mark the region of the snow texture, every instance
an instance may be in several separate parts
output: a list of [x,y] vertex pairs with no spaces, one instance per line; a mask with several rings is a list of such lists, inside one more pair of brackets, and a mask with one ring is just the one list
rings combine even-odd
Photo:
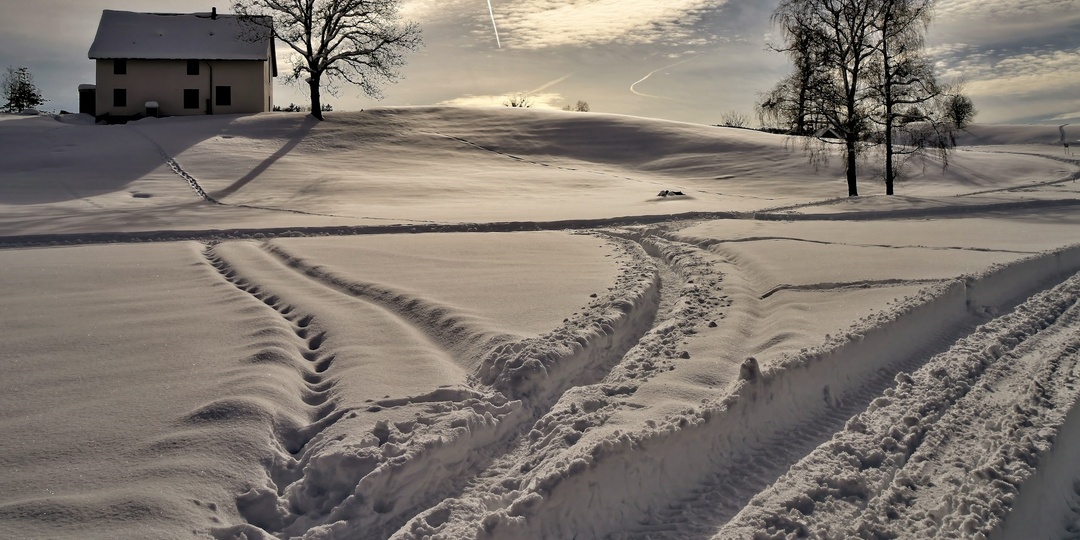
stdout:
[[144,120],[123,126],[93,126],[74,116],[1,117],[0,210],[0,468],[0,537],[75,539],[501,539],[1074,538],[1080,530],[1080,263],[1078,162],[1060,154],[1053,126],[974,126],[944,171],[931,161],[910,170],[896,197],[836,198],[843,185],[838,162],[815,170],[784,136],[619,116],[521,110],[417,107],[330,114],[322,124],[294,114]]

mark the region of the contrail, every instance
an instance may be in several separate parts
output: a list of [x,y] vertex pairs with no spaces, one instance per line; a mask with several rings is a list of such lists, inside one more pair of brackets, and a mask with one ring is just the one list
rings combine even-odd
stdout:
[[547,88],[564,81],[572,75],[572,73],[569,73],[559,78],[544,84],[540,87],[525,93],[527,95],[537,93]]
[[487,4],[489,9],[489,15],[490,15],[494,31],[497,42],[498,48],[501,49],[501,42],[496,24],[493,10],[491,0],[487,0]]
[[648,79],[653,75],[658,72],[675,67],[695,58],[696,57],[690,57],[670,65],[662,67],[650,72],[630,86],[629,90],[633,93],[640,96],[659,99],[664,99],[676,101],[676,100],[667,97],[651,95],[636,91],[634,87]]

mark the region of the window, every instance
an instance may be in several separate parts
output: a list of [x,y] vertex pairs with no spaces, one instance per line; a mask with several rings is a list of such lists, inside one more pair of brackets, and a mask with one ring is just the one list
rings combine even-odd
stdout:
[[127,59],[114,59],[113,64],[113,71],[115,75],[122,75],[127,74]]
[[200,64],[199,60],[187,60],[187,75],[199,75],[200,69],[199,63]]
[[199,109],[199,89],[185,89],[183,92],[184,109]]
[[127,96],[126,89],[116,88],[118,89],[113,89],[113,107],[127,107]]
[[215,90],[216,96],[215,105],[220,106],[231,106],[231,86],[216,86]]

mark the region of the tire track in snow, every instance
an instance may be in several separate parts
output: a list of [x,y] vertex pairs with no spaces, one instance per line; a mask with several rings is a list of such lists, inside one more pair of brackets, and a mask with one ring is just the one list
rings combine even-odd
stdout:
[[307,445],[321,432],[348,411],[338,409],[335,402],[329,399],[335,382],[326,378],[326,373],[336,359],[336,355],[319,351],[326,339],[326,332],[314,333],[310,327],[315,318],[312,314],[302,312],[279,297],[262,290],[258,284],[250,282],[232,265],[216,252],[212,244],[204,252],[205,259],[225,280],[236,288],[276,311],[287,323],[301,344],[298,348],[298,354],[307,364],[302,377],[308,389],[301,397],[304,403],[317,409],[311,417],[311,423],[296,432],[294,436],[281,441],[282,447],[294,456],[302,453]]
[[[983,308],[968,301],[960,315],[944,319],[940,325],[922,325],[922,331],[910,338],[918,347],[889,364],[882,364],[875,373],[869,371],[862,377],[853,372],[845,375],[859,381],[846,386],[825,380],[823,401],[826,407],[802,406],[811,414],[796,414],[781,427],[743,449],[740,457],[734,458],[734,465],[723,465],[719,471],[705,475],[702,484],[647,518],[638,530],[611,535],[614,539],[661,539],[714,538],[742,538],[760,534],[808,534],[809,528],[784,529],[784,513],[801,506],[796,502],[786,503],[776,511],[777,520],[756,527],[736,529],[722,528],[737,514],[758,505],[750,499],[772,484],[792,466],[843,428],[850,419],[897,382],[904,380],[904,373],[915,371],[937,354],[947,350],[958,341],[975,332],[980,321],[985,321]],[[1038,290],[1051,286],[1037,276],[1026,276],[1021,274],[1011,282],[1014,289],[1025,290],[1038,283]],[[893,321],[880,328],[885,332],[905,333],[901,321]],[[1009,289],[1009,284],[988,282],[987,287]],[[771,492],[789,495],[783,488],[770,488]],[[927,298],[931,303],[939,301],[935,294]],[[874,516],[887,515],[883,510],[880,514],[867,513]],[[925,309],[916,308],[912,315]],[[806,386],[815,386],[812,379]],[[760,390],[752,394],[761,397]],[[867,338],[857,335],[859,341]],[[979,287],[977,280],[972,286]]]
[[[455,314],[447,308],[385,287],[348,280],[292,255],[276,246],[262,246],[266,255],[298,278],[360,301],[381,305],[428,335],[431,340],[459,351],[479,354],[473,373],[470,389],[440,389],[426,395],[374,400],[363,410],[355,411],[362,416],[409,407],[428,406],[446,407],[449,399],[461,405],[456,418],[448,414],[408,428],[411,439],[403,441],[397,424],[381,422],[380,447],[397,447],[397,455],[358,480],[352,495],[319,515],[282,516],[266,509],[280,494],[257,493],[247,496],[262,505],[247,525],[289,536],[298,536],[317,529],[335,539],[359,534],[366,538],[386,537],[415,514],[463,489],[465,483],[485,473],[489,464],[528,432],[529,426],[549,410],[553,403],[576,385],[593,383],[603,378],[620,352],[633,345],[654,314],[658,286],[656,275],[637,245],[623,242],[620,258],[627,267],[607,294],[598,296],[580,313],[567,319],[563,326],[541,337],[515,341],[469,336],[468,324],[454,324]],[[317,472],[317,462],[327,459],[319,448],[307,462]],[[425,477],[424,483],[412,481],[417,474]],[[237,534],[242,529],[230,528],[228,534]]]
[[[637,525],[610,536],[611,540],[681,540],[689,538],[712,538],[717,530],[743,511],[756,495],[773,484],[794,465],[840,430],[851,417],[861,411],[884,391],[895,384],[894,374],[919,368],[922,357],[948,347],[951,336],[944,334],[933,336],[922,336],[927,345],[922,355],[915,355],[889,369],[882,369],[866,379],[856,388],[846,394],[834,395],[829,391],[823,392],[822,399],[830,405],[815,415],[787,425],[748,446],[729,463],[703,474],[697,486],[650,514]],[[717,538],[742,538],[738,534],[731,536],[720,533]],[[964,330],[973,330],[976,325],[971,323]]]
[[[1080,250],[1074,248],[1037,256],[922,291],[918,297],[907,299],[886,313],[877,313],[860,320],[844,335],[829,338],[823,346],[783,357],[763,370],[748,362],[732,392],[649,425],[647,430],[614,433],[614,437],[557,452],[537,465],[524,464],[516,478],[494,475],[481,496],[445,503],[420,516],[439,517],[430,521],[414,520],[394,538],[453,538],[473,535],[493,539],[578,537],[685,538],[687,529],[709,537],[756,493],[760,492],[801,456],[774,454],[775,442],[801,436],[806,448],[828,440],[853,412],[891,384],[896,374],[915,369],[987,320],[986,313],[1007,309],[1014,302],[1080,268]],[[548,417],[579,411],[594,399],[572,400],[570,394]],[[682,507],[686,499],[733,500],[664,514],[665,509]],[[646,515],[640,529],[626,526],[626,516],[637,515]],[[542,440],[559,441],[535,429]],[[702,483],[702,477],[712,474],[715,480]]]
[[473,366],[479,357],[488,350],[500,344],[521,341],[518,336],[493,333],[451,307],[376,283],[364,282],[344,277],[324,267],[310,262],[291,253],[280,245],[265,242],[261,247],[282,264],[306,278],[363,301],[374,303],[398,315],[405,323],[410,324],[448,351],[453,353],[462,365]]
[[[465,530],[475,528],[478,537],[487,537],[484,532],[524,513],[538,501],[536,488],[546,493],[568,475],[580,472],[578,461],[564,456],[594,429],[601,427],[619,407],[635,408],[633,397],[640,385],[656,375],[677,368],[679,362],[687,357],[682,343],[701,328],[713,326],[729,303],[720,286],[722,277],[708,262],[698,258],[698,248],[649,236],[638,230],[607,230],[603,233],[633,243],[648,253],[661,278],[659,293],[649,308],[653,314],[634,345],[625,351],[609,350],[604,364],[613,366],[605,373],[601,370],[591,377],[578,379],[575,386],[562,393],[554,407],[538,418],[526,436],[520,438],[482,474],[473,479],[460,496],[447,499],[413,519],[394,535],[394,539],[457,538],[474,534]],[[509,538],[537,537],[528,531],[509,532]]]
[[[518,400],[523,404],[522,415],[516,418],[496,444],[473,450],[482,460],[463,478],[466,482],[431,503],[435,506],[424,509],[407,522],[403,521],[380,532],[366,531],[356,527],[343,528],[335,538],[361,533],[377,537],[391,536],[402,524],[409,528],[419,524],[436,527],[457,516],[450,510],[461,497],[480,486],[487,486],[500,472],[521,462],[521,457],[535,437],[535,424],[547,415],[563,396],[603,380],[626,351],[635,347],[655,318],[664,286],[660,281],[658,270],[636,243],[618,240],[627,268],[606,295],[599,295],[585,308],[565,321],[561,327],[540,337],[495,347],[480,363],[475,376],[476,382]],[[633,388],[622,386],[603,386],[609,397],[633,393]]]
[[[841,427],[846,420],[892,383],[893,370],[914,368],[922,358],[949,345],[953,335],[935,330],[922,337],[925,347],[921,353],[900,361],[891,368],[868,374],[862,384],[845,393],[833,391],[826,384],[821,399],[829,404],[815,416],[804,417],[802,421],[780,422],[770,419],[769,424],[781,424],[775,431],[763,433],[756,441],[752,436],[744,448],[734,450],[723,459],[713,459],[709,467],[702,471],[697,483],[671,500],[656,505],[639,522],[607,537],[612,539],[625,540],[706,538],[711,536],[716,527],[735,516],[759,489],[770,484],[803,456]],[[782,290],[826,290],[838,288],[888,287],[921,284],[940,284],[947,280],[889,280],[798,286],[780,285],[761,295],[753,292],[755,287],[745,278],[758,272],[728,259],[730,267],[722,266],[734,295],[738,296],[735,306],[739,309],[721,323],[733,337],[732,342],[744,341],[743,348],[733,344],[728,356],[753,355],[760,345],[753,345],[769,335],[762,332],[768,315],[756,301],[765,299]],[[649,233],[691,244],[727,260],[724,254],[711,249],[717,242],[689,239],[661,228],[652,228]],[[963,330],[974,329],[974,323],[968,323]]]
[[305,424],[276,430],[275,442],[281,455],[266,467],[274,490],[254,488],[237,496],[236,505],[239,514],[248,522],[242,525],[217,529],[211,533],[218,539],[238,538],[242,534],[254,535],[280,531],[288,524],[276,507],[278,499],[292,486],[303,479],[307,465],[315,457],[314,442],[329,428],[351,410],[340,406],[334,397],[336,382],[327,376],[336,358],[336,354],[322,350],[327,332],[316,332],[312,325],[315,321],[315,315],[303,312],[249,279],[215,249],[215,245],[208,245],[204,252],[205,261],[216,270],[226,282],[272,309],[285,321],[299,343],[293,354],[283,354],[279,347],[269,347],[255,355],[255,361],[281,363],[294,367],[297,375],[302,379],[303,389],[298,397],[307,406]]
[[839,290],[852,289],[886,288],[906,286],[943,284],[947,279],[882,279],[880,280],[864,280],[848,282],[831,282],[796,285],[784,284],[776,285],[761,295],[758,299],[766,299],[779,292],[786,291],[819,291],[823,292]]
[[[438,223],[423,222],[416,220],[391,220],[399,223],[384,225],[345,225],[216,229],[199,230],[61,233],[0,236],[0,249],[45,246],[103,244],[125,242],[164,242],[185,241],[216,242],[284,237],[345,236],[389,234],[484,232],[559,231],[635,226],[646,224],[672,224],[690,220],[727,219],[773,221],[865,221],[880,219],[944,216],[973,216],[983,212],[1022,211],[1080,206],[1080,199],[1029,201],[971,206],[960,206],[880,212],[876,211],[813,215],[742,212],[693,212],[547,221]],[[340,216],[356,219],[387,219],[350,216]]]
[[673,237],[693,244],[703,248],[707,248],[716,245],[732,243],[747,243],[771,241],[788,241],[822,245],[834,245],[854,247],[872,247],[892,249],[922,249],[934,251],[966,251],[990,253],[1003,253],[1032,255],[1038,252],[959,246],[935,246],[892,244],[876,244],[845,242],[839,242],[795,237],[773,236],[765,236],[725,239],[709,239],[685,237],[681,235],[674,235]]
[[[297,437],[282,439],[285,453],[267,468],[274,489],[256,488],[237,496],[237,508],[248,523],[220,529],[214,533],[221,539],[239,538],[243,534],[265,537],[268,533],[296,538],[314,529],[345,519],[354,519],[368,531],[374,531],[411,510],[401,503],[412,492],[430,487],[411,483],[400,466],[405,457],[425,465],[422,453],[445,445],[434,444],[424,428],[434,425],[457,428],[461,410],[477,413],[481,423],[514,414],[515,408],[498,396],[485,395],[466,387],[440,387],[425,393],[343,406],[335,404],[323,405],[311,423],[296,430]],[[326,305],[336,301],[371,307],[368,311],[385,318],[391,326],[415,328],[407,321],[363,299],[342,294],[253,246],[251,250],[220,253],[211,248],[206,258],[231,284],[271,307],[291,321],[297,315],[293,331],[305,343],[299,354],[312,368],[305,376],[307,383],[320,385],[319,392],[343,394],[345,389],[338,386],[346,381],[362,384],[369,381],[341,371],[332,379],[323,379],[339,362],[354,372],[358,368],[353,347],[340,362],[336,361],[343,351],[331,351],[326,344],[342,326]],[[322,435],[344,418],[370,427],[370,433],[360,432],[358,442],[337,430],[331,439]],[[383,418],[384,411],[410,407],[428,412],[411,422],[394,422],[394,414]],[[409,337],[401,337],[398,363],[408,366],[405,360],[410,354]],[[292,297],[296,305],[310,304],[313,311],[305,314],[284,299]],[[436,386],[439,376],[428,372],[434,383],[417,382],[417,386]],[[351,496],[373,490],[373,500]],[[464,445],[473,442],[459,436]],[[265,278],[272,286],[258,282]]]
[[[831,439],[798,463],[777,484],[757,495],[741,516],[717,533],[716,538],[742,537],[764,529],[781,536],[811,531],[830,537],[963,537],[1050,538],[1050,530],[1032,530],[1056,520],[1044,518],[1047,512],[1055,518],[1068,513],[1061,486],[1070,491],[1080,474],[1074,454],[1066,453],[1054,462],[1058,441],[1075,449],[1080,437],[1080,410],[1077,406],[1080,348],[1080,275],[1036,295],[1015,310],[988,322],[918,369],[899,373],[894,387],[885,391]],[[1010,537],[1008,522],[1014,518],[1017,528]]]

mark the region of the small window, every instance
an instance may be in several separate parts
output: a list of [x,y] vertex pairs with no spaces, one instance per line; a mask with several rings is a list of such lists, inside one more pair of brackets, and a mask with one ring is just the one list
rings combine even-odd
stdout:
[[114,59],[113,66],[115,75],[122,75],[127,74],[127,59]]
[[200,64],[199,60],[187,60],[187,75],[199,75],[200,69]]
[[231,106],[231,86],[216,86],[215,90],[216,94],[216,98],[215,105],[220,106]]
[[199,109],[199,89],[186,89],[183,91],[184,109]]
[[113,107],[127,107],[127,96],[126,89],[116,88],[118,89],[113,89]]

